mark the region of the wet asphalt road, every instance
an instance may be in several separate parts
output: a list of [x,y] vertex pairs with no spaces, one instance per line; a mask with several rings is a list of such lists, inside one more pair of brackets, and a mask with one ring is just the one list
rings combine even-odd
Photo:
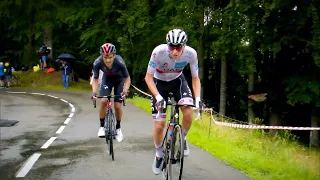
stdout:
[[[61,134],[56,134],[56,132],[69,115],[71,109],[69,105],[57,99],[45,96],[25,94],[9,94],[4,90],[0,90],[1,119],[17,120],[20,122],[12,127],[1,127],[0,131],[1,135],[0,180],[15,179],[15,175],[24,162],[35,152],[40,152],[41,156],[35,163],[24,179],[68,179],[86,180],[93,179],[98,180],[102,179],[123,180],[147,180],[160,179],[163,177],[154,175],[152,171],[152,164],[155,153],[152,137],[153,122],[148,114],[129,103],[124,108],[123,120],[121,124],[124,137],[123,141],[119,143],[115,141],[115,161],[112,161],[108,153],[107,146],[104,139],[98,138],[97,134],[99,126],[98,113],[98,100],[96,109],[93,108],[90,98],[90,93],[69,92],[57,91],[52,92],[46,91],[31,91],[53,95],[66,100],[75,106],[75,113],[71,120],[64,129]],[[185,158],[183,179],[188,180],[198,179],[211,180],[243,180],[249,178],[239,171],[223,163],[216,159],[208,153],[194,146],[190,145],[190,156]],[[51,136],[58,137],[47,149],[39,149]]]

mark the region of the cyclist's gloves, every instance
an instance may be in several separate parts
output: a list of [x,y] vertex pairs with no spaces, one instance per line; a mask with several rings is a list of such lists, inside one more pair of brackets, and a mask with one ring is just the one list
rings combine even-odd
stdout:
[[126,97],[128,94],[128,92],[124,91],[121,93],[122,98]]
[[96,92],[93,92],[91,98],[92,100],[96,98],[97,95]]
[[161,110],[161,109],[165,108],[166,104],[166,102],[160,94],[159,94],[155,97],[157,102],[156,101],[155,105],[157,109],[157,110]]
[[196,100],[195,104],[196,108],[200,110],[201,112],[205,107],[204,103],[201,102],[200,97],[196,97]]
[[199,110],[202,111],[204,110],[206,106],[205,105],[204,103],[200,101],[199,104]]

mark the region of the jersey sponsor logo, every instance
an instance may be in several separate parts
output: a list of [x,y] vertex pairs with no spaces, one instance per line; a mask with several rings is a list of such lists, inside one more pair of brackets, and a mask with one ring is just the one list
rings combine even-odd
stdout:
[[165,63],[160,67],[166,69],[168,67],[168,63]]
[[197,63],[195,66],[194,64],[194,66],[197,71],[199,67]]
[[187,64],[187,62],[178,62],[175,64],[175,68],[184,68]]
[[179,73],[183,71],[184,70],[178,69],[167,69],[159,70],[161,69],[156,69],[157,72],[161,74],[164,73]]
[[165,56],[166,52],[167,51],[163,50],[158,52],[159,54],[159,56]]
[[149,64],[150,67],[155,68],[156,66],[156,64],[154,62],[150,61]]

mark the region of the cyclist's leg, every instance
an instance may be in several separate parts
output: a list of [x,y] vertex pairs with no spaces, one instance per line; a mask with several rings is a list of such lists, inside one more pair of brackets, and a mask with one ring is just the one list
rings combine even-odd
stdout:
[[[163,137],[163,133],[166,121],[165,122],[166,116],[166,108],[162,110],[159,117],[157,119],[156,117],[158,113],[156,106],[155,107],[156,101],[156,99],[153,95],[152,98],[151,102],[152,108],[152,115],[154,122],[153,134],[153,138],[156,150],[156,155],[153,164],[153,172],[157,175],[161,173],[160,166],[162,161],[163,151],[162,146],[161,148]],[[161,96],[166,100],[167,100],[168,96],[168,91],[167,93],[166,88],[168,83],[155,79],[155,83],[158,90]]]
[[[115,115],[117,123],[116,124],[117,134],[116,138],[118,142],[122,141],[123,137],[123,136],[120,123],[122,119],[122,99],[119,97],[115,97],[114,99],[114,103]],[[124,82],[124,80],[122,80],[118,83],[114,84],[114,95],[120,95],[123,90]]]
[[[104,121],[106,116],[107,100],[106,98],[102,98],[101,101],[99,109],[99,114],[100,126],[98,134],[98,136],[102,138],[103,137],[105,136],[104,125]],[[111,92],[112,88],[112,84],[107,81],[106,78],[104,78],[100,86],[100,96],[108,96]]]
[[[185,78],[183,74],[180,74],[182,75],[178,78],[179,82],[176,84],[179,84],[179,89],[176,90],[175,95],[175,100],[179,103],[177,104],[188,105],[194,105],[194,101],[193,98],[192,93]],[[184,141],[191,126],[192,122],[192,112],[193,114],[192,107],[190,106],[182,106],[181,109],[183,115],[182,124],[182,134]],[[187,156],[190,154],[189,148],[185,140],[184,155]]]

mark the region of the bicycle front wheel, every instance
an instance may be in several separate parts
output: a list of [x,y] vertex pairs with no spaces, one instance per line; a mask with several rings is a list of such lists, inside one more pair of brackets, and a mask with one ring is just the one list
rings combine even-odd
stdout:
[[113,137],[115,133],[115,126],[114,124],[115,122],[113,113],[111,111],[110,115],[109,126],[109,150],[111,157],[112,155],[112,159],[114,162],[114,156],[113,141]]
[[173,129],[172,139],[171,143],[169,156],[170,158],[168,165],[168,168],[169,180],[177,180],[177,179],[181,180],[182,178],[183,169],[184,155],[184,141],[183,139],[181,126],[178,124],[176,124]]

